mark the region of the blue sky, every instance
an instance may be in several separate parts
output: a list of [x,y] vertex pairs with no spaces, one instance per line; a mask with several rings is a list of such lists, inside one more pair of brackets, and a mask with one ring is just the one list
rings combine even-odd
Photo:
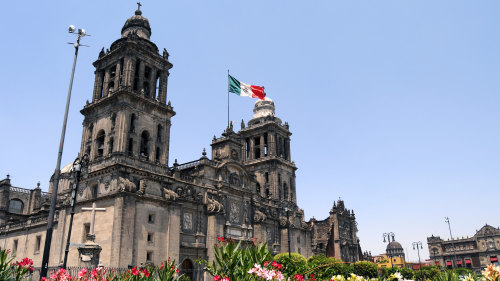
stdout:
[[[500,27],[498,1],[379,0],[375,1],[203,1],[143,1],[143,15],[149,18],[152,28],[152,39],[161,49],[166,48],[174,65],[169,80],[168,97],[177,113],[172,121],[170,162],[175,158],[181,163],[199,158],[204,147],[208,149],[213,135],[220,135],[226,125],[227,69],[241,81],[265,86],[268,94],[275,102],[277,115],[289,124],[292,132],[291,155],[299,169],[297,173],[298,200],[307,217],[325,218],[334,201],[342,197],[347,207],[356,211],[362,248],[376,254],[384,252],[382,233],[393,231],[413,261],[418,258],[410,242],[423,241],[431,234],[450,237],[443,217],[449,216],[455,236],[473,235],[485,223],[499,227],[500,139],[499,127]],[[78,60],[62,164],[72,162],[79,150],[82,119],[79,111],[91,96],[94,78],[92,65],[102,47],[107,47],[120,36],[121,27],[136,8],[135,1],[123,1],[12,1],[3,3],[2,40],[0,47],[1,106],[0,115],[0,178],[10,172],[13,185],[28,188],[34,188],[39,180],[45,190],[55,166],[73,54],[71,43],[75,38],[66,32],[68,24],[85,29],[91,36],[84,39]],[[231,96],[231,121],[251,119],[254,100]],[[425,248],[423,257],[429,257]]]

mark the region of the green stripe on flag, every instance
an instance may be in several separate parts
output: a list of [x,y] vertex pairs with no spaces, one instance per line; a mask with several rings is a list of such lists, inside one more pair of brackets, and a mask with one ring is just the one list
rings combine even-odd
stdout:
[[229,92],[236,93],[234,94],[240,95],[241,91],[240,82],[235,78],[228,74],[229,86]]

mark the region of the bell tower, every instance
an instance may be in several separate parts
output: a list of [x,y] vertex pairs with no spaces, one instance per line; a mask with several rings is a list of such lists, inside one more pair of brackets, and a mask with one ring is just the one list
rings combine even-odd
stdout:
[[156,166],[168,167],[169,148],[171,117],[175,115],[170,103],[167,104],[167,88],[169,72],[173,65],[168,60],[169,55],[165,48],[160,55],[157,45],[150,41],[151,29],[148,19],[142,16],[140,5],[133,16],[127,20],[121,31],[121,38],[112,43],[109,49],[102,49],[97,60],[93,64],[95,68],[95,80],[92,98],[81,111],[84,116],[81,153],[87,153],[90,157],[91,163],[110,163],[111,158],[123,164],[137,165],[138,161],[143,162],[141,166],[147,170],[157,170]]
[[258,100],[255,104],[253,117],[248,123],[248,127],[242,120],[241,129],[238,133],[234,133],[232,125],[224,132],[223,137],[212,141],[212,154],[215,160],[227,158],[238,159],[249,171],[255,175],[258,183],[257,192],[262,197],[280,201],[296,203],[295,173],[296,169],[295,163],[291,161],[290,150],[290,137],[292,134],[289,130],[289,126],[287,122],[283,124],[280,118],[275,116],[275,107],[274,102],[266,96],[265,100]]

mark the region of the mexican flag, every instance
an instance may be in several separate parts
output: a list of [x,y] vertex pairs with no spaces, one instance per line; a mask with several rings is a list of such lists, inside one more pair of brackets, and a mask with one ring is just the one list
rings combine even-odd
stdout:
[[266,94],[264,91],[264,87],[260,86],[251,85],[241,82],[235,78],[228,74],[229,84],[229,92],[235,93],[236,94],[240,96],[245,96],[254,98],[258,98],[264,101]]

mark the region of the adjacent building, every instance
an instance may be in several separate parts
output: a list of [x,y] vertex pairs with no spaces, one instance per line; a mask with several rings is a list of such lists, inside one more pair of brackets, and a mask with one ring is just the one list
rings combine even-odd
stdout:
[[353,210],[346,209],[343,200],[339,199],[333,206],[330,212],[330,216],[322,221],[313,218],[308,222],[311,226],[313,234],[313,239],[312,252],[315,254],[326,254],[327,257],[332,257],[347,262],[355,262],[364,259],[357,234],[357,224],[355,219],[355,215]]
[[500,229],[487,224],[480,229],[476,231],[475,236],[469,237],[456,238],[451,240],[444,240],[437,236],[433,236],[427,238],[428,247],[432,264],[449,268],[463,267],[472,269],[476,271],[480,271],[489,265],[494,264],[498,265],[498,260],[500,256]]

